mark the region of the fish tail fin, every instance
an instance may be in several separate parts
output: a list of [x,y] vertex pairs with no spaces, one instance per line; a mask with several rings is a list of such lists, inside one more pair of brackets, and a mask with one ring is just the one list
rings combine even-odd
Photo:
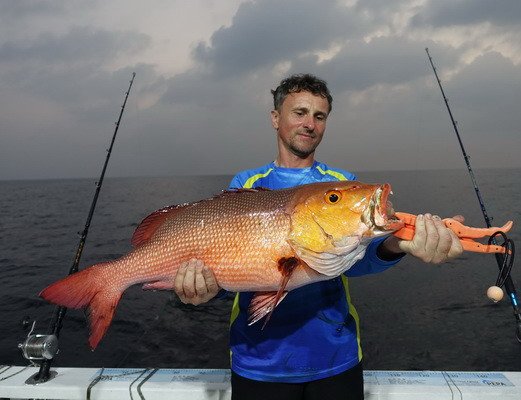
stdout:
[[118,303],[123,292],[116,292],[99,292],[92,300],[88,308],[87,313],[90,323],[90,329],[89,344],[91,349],[94,350],[100,341],[104,336],[110,325],[112,320]]
[[41,291],[39,296],[51,303],[69,308],[87,308],[87,314],[89,318],[90,326],[90,332],[89,343],[92,350],[96,348],[99,342],[105,334],[112,320],[117,305],[124,290],[114,288],[107,284],[108,280],[105,271],[111,271],[104,268],[108,263],[98,264],[76,273],[70,275],[50,285]]

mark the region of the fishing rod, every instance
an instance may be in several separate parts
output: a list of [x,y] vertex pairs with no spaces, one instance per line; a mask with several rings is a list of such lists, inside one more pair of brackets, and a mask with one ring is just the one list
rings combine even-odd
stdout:
[[[67,309],[66,307],[56,306],[49,327],[49,335],[31,335],[34,329],[35,323],[34,322],[25,342],[18,346],[22,351],[25,358],[31,361],[41,361],[40,368],[38,372],[28,379],[26,383],[31,384],[36,384],[45,382],[54,377],[56,373],[51,372],[50,369],[53,359],[58,350],[58,339],[59,335]],[[105,174],[122,118],[130,91],[137,73],[133,72],[128,89],[125,93],[124,101],[122,105],[109,148],[107,149],[107,153],[100,177],[96,184],[96,188],[85,225],[80,240],[73,263],[69,271],[68,276],[78,271],[80,261],[98,198],[103,182]]]
[[[505,254],[496,253],[496,260],[500,271],[496,283],[496,287],[489,288],[488,294],[493,300],[498,301],[502,296],[502,292],[500,288],[504,286],[512,305],[517,326],[516,331],[516,338],[521,344],[521,311],[520,304],[514,283],[510,274],[513,265],[515,249],[513,241],[507,237],[505,233],[498,232],[490,238],[489,243],[497,244],[496,237],[502,237],[503,241],[502,246],[505,247]],[[492,228],[491,219],[488,214],[475,177],[470,164],[470,159],[466,151],[457,127],[457,121],[455,121],[446,96],[428,48],[425,48],[429,61],[434,73],[451,120],[456,135],[479,203],[487,227]],[[495,298],[489,294],[495,292],[499,295]]]

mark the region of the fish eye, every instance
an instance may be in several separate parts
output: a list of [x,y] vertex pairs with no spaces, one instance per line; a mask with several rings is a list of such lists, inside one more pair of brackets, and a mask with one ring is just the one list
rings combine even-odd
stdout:
[[336,190],[331,190],[333,191],[328,191],[325,196],[325,198],[326,202],[330,204],[334,204],[338,202],[341,198],[341,192],[340,192]]

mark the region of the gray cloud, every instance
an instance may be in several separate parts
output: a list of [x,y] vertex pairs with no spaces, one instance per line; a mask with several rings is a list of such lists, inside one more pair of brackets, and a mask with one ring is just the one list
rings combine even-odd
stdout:
[[[109,71],[102,67],[113,60],[143,50],[151,40],[147,35],[131,32],[112,32],[85,27],[75,27],[62,35],[44,34],[31,41],[13,41],[0,45],[0,88],[18,91],[27,95],[36,95],[42,100],[55,102],[65,109],[79,111],[80,115],[85,115],[85,109],[102,109],[113,102],[119,90],[117,84],[119,77],[128,76],[133,68],[129,67],[114,71]],[[136,66],[141,72],[147,70],[150,74],[150,67]]]
[[411,26],[419,27],[427,25],[438,27],[460,25],[467,25],[487,22],[501,26],[505,24],[519,25],[521,22],[521,3],[517,0],[498,0],[494,1],[484,0],[462,0],[458,1],[448,0],[429,1],[426,6],[411,19]]
[[382,22],[386,25],[389,25],[389,17],[397,13],[403,13],[405,10],[417,7],[408,0],[396,0],[392,1],[384,0],[360,0],[355,3],[354,8],[357,12],[365,15],[374,22],[378,21]]
[[328,79],[335,91],[340,92],[347,90],[360,91],[375,85],[390,85],[405,84],[430,73],[424,48],[428,46],[443,49],[439,53],[443,55],[440,59],[446,67],[451,67],[457,63],[458,59],[456,52],[446,46],[439,46],[432,42],[421,42],[399,37],[383,37],[374,39],[368,43],[364,41],[352,41],[341,50],[336,56],[325,62],[317,63],[315,59],[307,63],[310,70],[316,70],[318,74],[329,77]]
[[3,0],[0,4],[0,21],[6,22],[14,18],[19,21],[22,18],[37,16],[49,16],[64,15],[81,6],[82,1],[68,0],[41,0],[37,1],[27,0]]
[[[277,57],[273,55],[268,65],[262,64],[243,69],[250,73],[249,78],[239,77],[231,73],[222,78],[204,63],[205,68],[196,68],[172,78],[169,82],[168,88],[163,98],[167,103],[180,102],[194,102],[201,105],[218,107],[222,102],[223,96],[237,86],[241,79],[251,79],[251,75],[272,74],[269,69],[286,60],[290,66],[287,74],[294,73],[311,72],[328,80],[333,92],[340,93],[344,91],[362,91],[374,85],[388,84],[389,85],[404,84],[431,73],[424,49],[428,47],[439,51],[439,61],[448,69],[458,64],[459,58],[457,51],[448,46],[441,45],[430,41],[416,41],[401,37],[380,37],[369,41],[354,39],[343,45],[340,51],[328,60],[320,62],[318,56],[296,51],[282,54]],[[212,50],[216,60],[225,60],[228,50],[217,46]],[[272,75],[271,82],[266,88],[266,93],[281,77]],[[333,43],[336,37],[329,37],[329,42],[324,44],[324,48]],[[254,47],[250,44],[243,44],[245,48]],[[225,67],[224,61],[221,68]]]
[[286,60],[290,60],[305,52],[323,50],[337,40],[347,37],[358,37],[364,29],[363,18],[352,13],[350,9],[333,0],[327,0],[319,2],[304,2],[297,0],[280,1],[274,0],[267,0],[260,2],[244,3],[240,7],[230,27],[223,27],[213,34],[209,44],[199,43],[194,52],[194,59],[207,67],[211,68],[216,77],[229,76],[238,76]]
[[[330,46],[348,37],[359,38],[363,31],[369,28],[363,24],[364,18],[352,12],[352,10],[334,0],[328,0],[319,3],[315,2],[265,0],[260,2],[249,2],[242,4],[233,19],[231,26],[221,28],[214,33],[208,43],[199,42],[192,53],[196,66],[187,72],[176,76],[169,80],[168,86],[162,100],[168,103],[181,102],[195,103],[206,106],[217,106],[222,103],[222,96],[236,89],[245,79],[249,80],[258,73],[272,75],[271,69],[281,62],[291,63],[291,71],[301,72],[317,69],[316,59],[306,54],[325,50]],[[277,76],[265,81],[271,83],[263,90],[267,93],[276,80],[281,78]],[[228,98],[233,99],[235,95],[230,94]]]
[[487,136],[493,138],[499,134],[504,137],[510,138],[519,137],[521,132],[519,125],[519,106],[521,102],[521,73],[520,68],[497,52],[489,52],[477,58],[470,64],[461,70],[450,82],[450,87],[446,88],[452,107],[456,109],[458,117],[461,121],[461,125],[467,130],[469,135]]
[[[450,3],[428,2],[417,11],[417,2],[370,0],[347,6],[331,0],[322,2],[266,0],[242,3],[228,26],[217,28],[211,36],[192,44],[191,66],[179,74],[158,73],[159,68],[147,62],[150,48],[157,44],[157,33],[104,25],[96,19],[96,4],[83,20],[79,14],[61,25],[59,19],[71,12],[65,2],[57,3],[54,16],[51,3],[42,3],[42,8],[12,5],[11,16],[18,12],[33,29],[0,28],[15,33],[0,40],[0,178],[97,176],[132,70],[138,72],[109,172],[115,175],[164,175],[194,173],[230,173],[271,161],[275,154],[275,136],[268,119],[272,100],[269,91],[290,72],[311,72],[327,80],[336,99],[325,139],[317,154],[324,161],[350,170],[428,168],[440,168],[440,153],[444,161],[442,167],[458,167],[462,161],[456,147],[446,145],[453,139],[450,124],[424,50],[427,45],[431,49],[464,134],[473,134],[470,146],[474,160],[482,162],[479,166],[519,165],[519,114],[515,108],[520,102],[521,68],[492,44],[494,32],[508,33],[497,42],[508,47],[518,27],[498,23],[501,12],[491,15],[486,47],[475,34],[470,41],[457,32],[438,35],[433,22]],[[481,26],[473,27],[463,20],[455,25],[479,34]],[[413,30],[408,18],[416,13],[416,17]],[[470,2],[458,2],[459,7],[472,7]],[[479,9],[470,20],[479,21]],[[126,15],[140,22],[140,15]],[[165,58],[175,58],[178,54],[164,54]]]
[[88,27],[74,27],[63,35],[59,35],[48,33],[44,33],[31,41],[21,40],[14,42],[6,41],[0,47],[0,64],[9,64],[32,63],[36,62],[48,66],[52,65],[54,67],[61,65],[69,67],[73,65],[87,65],[92,64],[97,65],[101,62],[113,59],[122,54],[133,53],[141,50],[149,44],[150,40],[146,35],[133,32],[117,32],[95,29]]

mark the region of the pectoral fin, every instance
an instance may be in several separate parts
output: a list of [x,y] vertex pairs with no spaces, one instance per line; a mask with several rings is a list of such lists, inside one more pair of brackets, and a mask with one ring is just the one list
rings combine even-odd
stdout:
[[267,316],[266,320],[262,328],[264,328],[272,313],[275,307],[284,299],[288,292],[283,292],[279,297],[279,292],[259,292],[254,295],[251,301],[248,310],[249,317],[248,320],[248,325],[252,325],[254,324],[266,316]]
[[281,258],[279,261],[279,270],[282,275],[280,287],[277,292],[260,292],[255,294],[250,303],[248,310],[249,317],[248,321],[248,325],[252,325],[266,316],[262,329],[264,328],[270,319],[275,307],[284,299],[288,292],[284,290],[294,270],[301,262],[295,257],[290,257],[288,258]]

